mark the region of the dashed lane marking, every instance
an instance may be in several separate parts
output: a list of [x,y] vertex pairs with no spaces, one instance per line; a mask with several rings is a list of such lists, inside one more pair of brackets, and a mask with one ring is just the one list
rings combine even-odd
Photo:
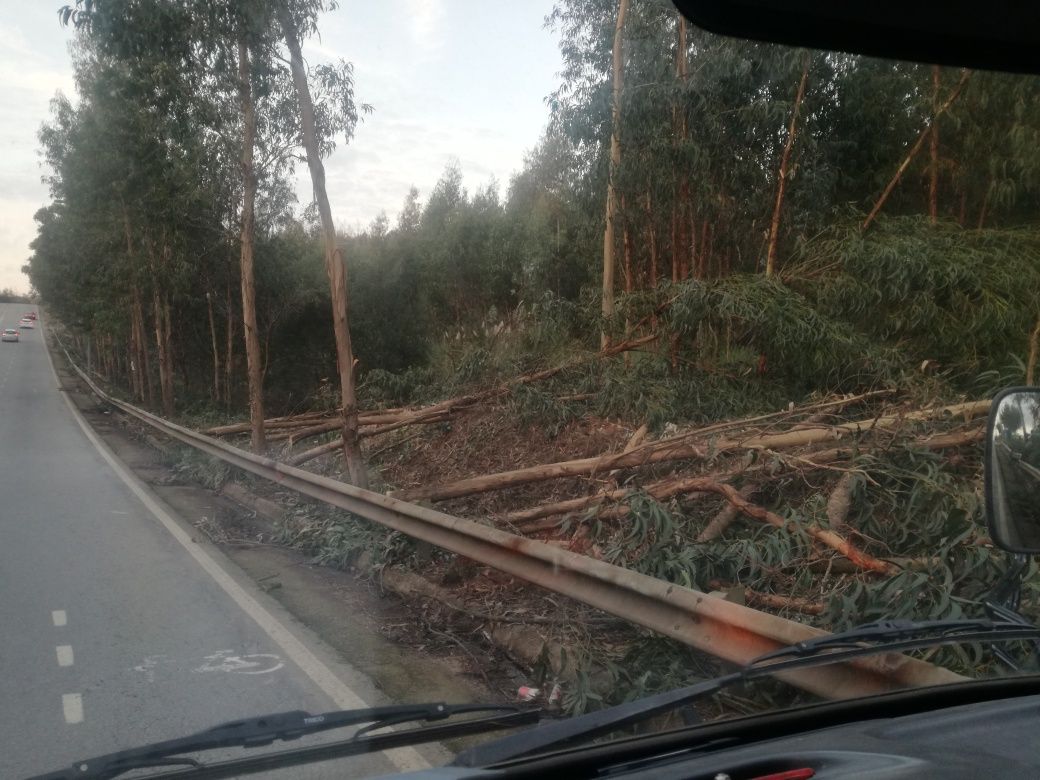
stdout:
[[[366,708],[370,706],[358,693],[345,683],[321,660],[308,647],[292,630],[278,620],[241,585],[232,578],[210,554],[192,540],[191,536],[154,500],[145,486],[130,473],[94,432],[66,393],[63,398],[71,414],[83,433],[114,472],[148,510],[235,604],[253,620],[315,685],[331,698],[338,709]],[[387,751],[383,755],[401,771],[414,771],[430,768],[430,763],[412,745]],[[50,352],[45,348],[56,383],[61,385]]]
[[81,694],[75,693],[70,694],[64,694],[62,697],[62,704],[65,721],[69,724],[75,724],[83,722],[84,718],[83,704]]
[[64,667],[72,666],[74,662],[74,656],[72,647],[69,645],[61,645],[56,647],[56,653],[58,665]]
[[55,610],[51,613],[54,626],[59,627],[67,626],[67,615],[65,610]]

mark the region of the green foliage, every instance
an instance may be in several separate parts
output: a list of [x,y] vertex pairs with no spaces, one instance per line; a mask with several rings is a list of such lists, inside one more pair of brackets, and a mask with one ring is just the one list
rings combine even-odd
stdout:
[[731,353],[733,344],[752,347],[765,357],[764,371],[801,390],[824,387],[847,390],[894,380],[899,375],[900,363],[898,354],[877,346],[843,322],[820,312],[808,299],[777,281],[763,276],[735,276],[711,282],[690,281],[680,285],[669,313],[670,326],[684,339],[698,337],[694,348],[702,348],[704,337],[709,336],[722,344],[715,350],[724,357]]
[[801,252],[802,262],[791,273],[825,314],[859,330],[874,341],[896,345],[918,360],[933,359],[952,378],[965,383],[982,372],[1003,369],[1011,355],[1025,355],[1029,333],[1040,311],[1040,234],[1032,229],[965,230],[950,222],[931,226],[920,217],[881,220],[872,231],[862,235],[857,228],[837,229],[807,244]]

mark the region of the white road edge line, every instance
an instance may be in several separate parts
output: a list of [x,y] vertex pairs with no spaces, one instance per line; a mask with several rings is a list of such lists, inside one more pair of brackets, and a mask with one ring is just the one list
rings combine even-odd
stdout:
[[68,667],[74,665],[74,656],[72,647],[69,645],[60,645],[56,647],[56,653],[58,665],[62,667]]
[[51,613],[54,626],[59,627],[67,626],[67,615],[65,610],[55,610]]
[[[61,394],[76,421],[88,439],[117,475],[190,555],[225,592],[286,654],[302,671],[342,709],[365,708],[371,706],[341,680],[292,633],[226,572],[200,545],[196,544],[174,519],[161,507],[151,497],[99,439],[64,390]],[[431,768],[430,763],[414,748],[406,746],[383,752],[387,759],[402,771],[416,771]],[[50,350],[44,345],[56,382],[57,388],[61,386]],[[80,703],[80,718],[82,721],[82,707]]]
[[62,704],[65,721],[69,724],[75,724],[83,722],[84,718],[82,695],[74,692],[73,694],[64,694],[62,697]]

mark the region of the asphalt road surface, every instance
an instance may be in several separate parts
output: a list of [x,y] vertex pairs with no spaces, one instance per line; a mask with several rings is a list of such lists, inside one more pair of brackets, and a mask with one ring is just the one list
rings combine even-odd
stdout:
[[[43,343],[43,321],[33,330],[23,330],[20,343],[0,343],[0,621],[0,778],[7,780],[53,770],[94,755],[180,736],[233,719],[293,709],[321,712],[345,706],[365,706],[342,681],[239,576],[229,577],[219,557],[193,548],[189,533],[161,520],[119,474],[83,430],[59,389]],[[367,776],[423,766],[415,751],[406,750],[290,769],[263,777],[336,777]],[[21,315],[34,307],[5,304],[0,305],[0,328],[17,327]],[[236,750],[220,754],[220,759],[250,754]],[[307,743],[281,743],[284,749]]]

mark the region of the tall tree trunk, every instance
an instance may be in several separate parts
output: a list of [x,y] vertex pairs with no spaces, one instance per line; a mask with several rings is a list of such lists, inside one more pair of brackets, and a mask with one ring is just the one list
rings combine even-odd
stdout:
[[658,264],[656,231],[654,214],[652,206],[652,199],[649,182],[645,200],[645,207],[647,218],[648,234],[647,238],[648,242],[649,256],[648,279],[647,287],[651,290],[656,288],[658,281]]
[[706,256],[704,252],[704,247],[698,245],[696,215],[691,207],[689,219],[689,254],[691,267],[697,279],[703,279],[707,277],[707,269]]
[[134,248],[129,213],[124,203],[123,208],[123,218],[124,233],[127,249],[128,262],[131,268],[132,287],[131,310],[131,383],[135,397],[141,402],[152,403],[150,384],[146,400],[145,385],[147,378],[147,347],[144,330],[141,297],[134,266]]
[[232,403],[234,354],[234,340],[235,326],[233,300],[231,285],[229,281],[226,291],[225,309],[226,313],[226,336],[224,370],[224,398],[225,406],[229,411]]
[[174,410],[174,352],[172,338],[171,306],[169,300],[168,294],[164,292],[162,312],[164,352],[166,363],[166,378],[167,386],[164,390],[164,397],[170,398],[168,410],[164,408],[164,414],[168,417],[172,417]]
[[[618,198],[615,179],[621,160],[620,132],[621,116],[621,94],[623,86],[623,28],[629,0],[619,0],[612,51],[612,82],[610,150],[603,245],[602,294],[602,316],[606,322],[614,313],[615,246],[614,225],[618,210]],[[605,325],[601,333],[601,348],[606,349],[610,344],[610,338]]]
[[139,352],[139,363],[146,404],[150,407],[154,407],[155,401],[155,395],[150,364],[150,356],[147,341],[147,326],[145,320],[143,297],[136,282],[133,287],[133,308],[134,322],[137,333],[137,341]]
[[134,285],[130,306],[130,331],[127,346],[127,356],[128,371],[131,387],[131,392],[134,398],[140,403],[144,402],[143,370],[140,361],[140,348],[138,343],[139,335],[135,306],[139,293]]
[[712,258],[714,246],[714,234],[707,219],[702,221],[700,243],[700,249],[702,262],[706,268],[709,265]]
[[170,374],[170,357],[167,350],[168,344],[166,337],[165,316],[165,307],[157,285],[153,285],[153,307],[154,327],[159,367],[160,390],[163,415],[168,419],[172,419],[174,408],[172,385],[172,378]]
[[922,147],[926,138],[930,135],[930,130],[941,115],[945,113],[956,100],[970,78],[971,72],[965,68],[958,83],[952,92],[934,114],[929,123],[920,133],[866,218],[860,229],[866,231],[874,221],[885,203],[900,180],[903,174]]
[[[623,268],[624,274],[624,288],[626,295],[630,295],[635,287],[632,246],[627,208],[624,195],[621,194],[621,210],[624,215],[622,223]],[[631,336],[631,322],[626,313],[624,329],[624,340],[629,340]],[[631,366],[631,354],[627,351],[624,356],[625,367]]]
[[326,189],[324,167],[321,160],[315,124],[314,109],[304,64],[298,31],[286,5],[279,3],[277,9],[280,22],[290,56],[290,65],[298,101],[305,149],[316,201],[321,218],[325,249],[325,262],[330,284],[334,330],[343,409],[343,451],[349,479],[355,486],[368,488],[368,478],[359,443],[353,355],[348,317],[349,308],[345,262],[340,250],[336,245],[336,235]]
[[163,269],[168,266],[169,250],[164,238],[160,251],[162,255],[157,259],[154,245],[150,240],[146,240],[152,274],[152,304],[154,323],[154,330],[159,368],[159,379],[162,414],[170,420],[174,412],[173,383],[171,370],[172,357],[169,353],[168,326],[167,328],[168,304],[165,299],[165,295],[160,292],[160,286],[163,275],[160,268],[160,261]]
[[671,214],[671,247],[672,251],[671,264],[671,279],[673,283],[679,282],[681,277],[679,264],[681,253],[681,240],[679,235],[678,204],[677,191],[676,194],[676,202],[673,202]]
[[629,227],[629,222],[625,196],[621,194],[621,211],[625,215],[622,221],[623,272],[624,276],[624,289],[626,293],[632,293],[635,287],[634,276],[634,272],[632,258],[632,245]]
[[[647,282],[647,288],[652,291],[656,290],[658,282],[658,256],[655,217],[653,210],[650,183],[648,180],[645,203],[647,221],[649,260]],[[656,310],[651,316],[650,328],[651,332],[657,332],[658,320]]]
[[[933,225],[937,223],[938,211],[937,201],[938,197],[939,157],[939,129],[938,122],[932,121],[930,136],[929,194],[929,212],[930,220]],[[939,65],[932,65],[932,74],[933,89],[932,98],[932,110],[933,116],[937,115],[939,107],[939,97],[941,82]]]
[[257,183],[254,166],[254,152],[256,129],[255,105],[251,85],[251,67],[249,49],[244,37],[238,39],[238,87],[243,129],[241,155],[243,195],[241,217],[241,253],[240,266],[243,330],[246,351],[251,435],[251,446],[254,452],[262,453],[265,449],[263,386],[261,351],[257,325],[255,302],[254,253],[255,220],[254,211]]
[[810,63],[810,54],[806,52],[804,62],[793,105],[786,139],[781,158],[778,174],[776,197],[771,223],[765,271],[766,276],[772,276],[775,272],[777,255],[780,220],[787,180],[791,153],[797,133],[797,121],[805,91]]
[[[675,251],[678,255],[677,279],[684,279],[695,273],[694,242],[693,233],[687,233],[692,221],[689,191],[689,179],[685,170],[681,170],[678,197],[678,223],[675,237],[676,241]],[[686,19],[679,13],[678,17],[675,62],[675,71],[676,79],[680,84],[684,84],[688,74],[687,37]],[[675,145],[679,150],[684,147],[688,138],[688,126],[685,108],[680,102],[672,106]]]
[[208,318],[211,340],[211,347],[213,366],[213,372],[212,395],[214,403],[219,403],[221,399],[221,364],[217,332],[215,322],[214,308],[211,290],[206,290],[206,297]]
[[[677,198],[672,204],[671,215],[671,248],[672,252],[671,263],[671,280],[674,285],[680,281],[680,258],[681,254],[679,233],[678,202]],[[669,352],[672,371],[676,371],[678,367],[678,358],[679,338],[678,333],[673,332],[669,340]]]

